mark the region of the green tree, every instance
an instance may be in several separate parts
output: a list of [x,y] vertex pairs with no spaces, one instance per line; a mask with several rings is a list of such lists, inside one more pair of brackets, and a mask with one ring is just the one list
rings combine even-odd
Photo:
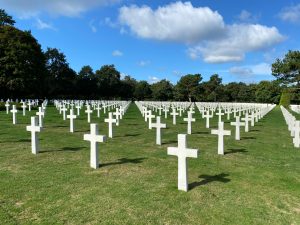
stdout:
[[56,48],[47,48],[47,51],[45,52],[46,62],[46,68],[48,72],[47,80],[48,94],[52,97],[69,97],[75,92],[76,76],[76,72],[72,69],[70,68],[68,62],[67,64],[66,56]]
[[134,93],[134,97],[138,100],[147,100],[151,99],[152,92],[150,86],[147,81],[139,81],[136,86]]
[[222,94],[222,78],[220,78],[218,74],[215,74],[211,76],[209,81],[205,82],[204,81],[201,85],[201,88],[203,91],[202,99],[205,101],[218,101],[222,100],[220,98]]
[[300,51],[292,51],[290,50],[281,61],[281,59],[276,59],[275,63],[272,64],[272,74],[280,81],[285,84],[296,84],[299,88],[300,82]]
[[0,26],[8,25],[13,26],[14,26],[15,22],[12,17],[13,16],[8,15],[4,9],[0,9]]
[[196,100],[200,90],[200,82],[202,81],[202,77],[201,74],[197,74],[191,75],[193,74],[190,74],[186,75],[181,77],[181,78],[177,83],[174,89],[175,98],[178,100],[185,101],[194,101]]
[[96,83],[97,83],[95,75],[92,68],[88,65],[82,67],[78,74],[77,84],[76,87],[80,96],[83,98],[89,98],[89,99],[98,97],[97,96],[97,87]]
[[44,88],[42,86],[45,73],[45,58],[41,49],[41,47],[29,31],[22,31],[10,25],[1,25],[0,30],[0,95],[3,97],[38,97],[43,95]]
[[261,81],[261,82],[257,84],[255,94],[256,98],[256,102],[267,103],[274,103],[278,104],[280,99],[281,89],[281,88],[278,81]]
[[100,95],[106,98],[115,97],[119,95],[120,81],[120,72],[116,69],[114,65],[105,65],[95,72],[95,73],[97,81],[98,90]]
[[133,78],[128,75],[127,74],[124,78],[124,79],[121,80],[120,91],[119,93],[121,98],[124,99],[133,99],[135,90],[137,85],[137,81]]
[[168,81],[164,79],[160,81],[151,85],[152,95],[153,99],[156,100],[165,101],[174,99],[173,98],[173,85]]

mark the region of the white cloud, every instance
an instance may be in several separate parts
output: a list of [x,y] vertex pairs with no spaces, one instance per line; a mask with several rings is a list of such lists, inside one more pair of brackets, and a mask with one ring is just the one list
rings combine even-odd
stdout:
[[112,56],[119,57],[123,56],[123,52],[122,52],[119,50],[115,50],[112,52]]
[[240,67],[233,67],[229,69],[229,71],[231,74],[238,75],[247,75],[245,76],[253,74],[253,72],[250,68]]
[[150,61],[147,60],[147,61],[142,60],[137,64],[142,67],[146,66],[150,64]]
[[33,0],[28,0],[24,1],[20,0],[0,0],[1,8],[5,8],[6,10],[15,12],[21,17],[26,18],[34,16],[46,12],[53,15],[66,16],[71,17],[78,16],[82,13],[90,9],[115,3],[122,1],[120,0],[53,0],[49,1]]
[[[239,61],[243,60],[247,52],[260,51],[264,51],[283,41],[286,38],[280,33],[276,27],[270,27],[258,24],[245,23],[237,24],[225,24],[221,15],[216,11],[214,11],[207,7],[195,7],[189,2],[182,2],[178,2],[169,4],[158,8],[154,10],[147,6],[143,6],[139,7],[135,5],[122,7],[119,12],[119,21],[122,24],[138,37],[166,41],[174,41],[183,43],[189,46],[187,52],[190,58],[195,59],[201,58],[208,63],[222,63]],[[244,10],[240,15],[240,19],[245,20],[254,20],[256,17]]]
[[194,43],[200,40],[214,38],[224,29],[224,22],[222,16],[217,11],[213,11],[207,7],[195,7],[189,2],[176,2],[157,9],[153,10],[148,6],[139,7],[134,5],[128,7],[124,6],[120,8],[119,17],[120,23],[126,26],[128,26],[133,33],[140,37],[165,41],[172,41],[188,43]]
[[97,29],[95,25],[94,24],[94,20],[92,20],[89,22],[89,26],[93,33],[96,33],[97,31]]
[[154,76],[149,76],[148,79],[148,83],[151,84],[156,83],[160,81],[160,79]]
[[54,31],[58,30],[52,25],[53,24],[47,23],[38,18],[36,20],[36,27],[41,30],[45,29],[56,30]]
[[229,69],[229,73],[243,77],[242,76],[250,77],[248,76],[252,75],[271,75],[271,65],[264,62],[259,64],[244,66],[240,66],[233,67]]
[[256,51],[260,51],[271,47],[274,45],[279,43],[284,40],[284,36],[280,34],[276,27],[269,27],[257,24],[235,24],[231,25],[227,25],[226,34],[222,39],[216,41],[214,40],[210,40],[204,41],[198,45],[194,47],[190,47],[188,51],[191,58],[194,58],[202,56],[203,60],[208,63],[220,63],[236,61],[242,61],[244,58],[246,52]]
[[260,18],[259,17],[258,15],[254,15],[248,11],[246,10],[242,10],[240,14],[237,17],[239,21],[249,23],[258,22],[256,21]]
[[300,23],[300,4],[292,6],[283,8],[279,14],[279,17],[284,21],[286,21],[294,23]]

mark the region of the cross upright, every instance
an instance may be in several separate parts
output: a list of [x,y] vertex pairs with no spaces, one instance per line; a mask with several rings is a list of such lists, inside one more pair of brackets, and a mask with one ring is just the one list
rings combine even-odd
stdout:
[[6,110],[6,114],[9,114],[9,109],[10,105],[8,101],[5,103]]
[[26,107],[27,107],[25,102],[22,102],[22,106],[21,107],[23,110],[23,116],[27,115],[26,114]]
[[148,121],[148,128],[151,129],[152,129],[152,119],[155,118],[155,115],[152,115],[152,111],[150,110],[149,110],[147,115]]
[[300,146],[300,121],[295,121],[294,130],[294,136],[293,141],[294,147],[299,148]]
[[173,116],[173,125],[176,125],[176,116],[179,115],[176,111],[175,107],[173,107],[172,110],[173,111],[169,114]]
[[16,105],[13,105],[13,109],[9,111],[13,114],[13,124],[17,124],[17,119],[16,115],[18,111],[16,108]]
[[240,140],[240,126],[245,126],[245,122],[241,122],[240,119],[240,117],[238,116],[236,116],[236,121],[234,122],[229,123],[233,126],[235,126],[235,140]]
[[117,109],[116,107],[116,111],[112,113],[114,114],[113,115],[117,116],[116,117],[116,126],[119,126],[119,123],[121,114],[118,107]]
[[182,107],[181,108],[181,104],[178,108],[180,118],[182,115],[183,110],[184,111]]
[[187,161],[187,157],[191,157],[196,158],[198,157],[198,149],[191,149],[187,148],[186,138],[186,134],[178,134],[178,147],[168,147],[167,152],[168,150],[168,155],[173,155],[178,157],[178,190],[187,191],[188,191],[188,172],[187,168],[188,164]]
[[249,123],[250,119],[248,115],[248,112],[246,112],[245,115],[245,117],[240,120],[243,120],[245,123],[245,132],[249,132]]
[[206,128],[209,128],[210,127],[210,123],[208,122],[210,122],[210,118],[213,118],[213,114],[210,114],[210,110],[208,110],[210,109],[206,110],[206,115],[204,112],[202,116],[204,118],[206,118]]
[[109,133],[109,138],[112,138],[113,136],[113,128],[112,124],[117,122],[116,119],[113,118],[113,116],[112,112],[109,112],[109,118],[105,119],[106,120],[104,121],[108,123]]
[[160,116],[157,116],[156,119],[156,123],[152,123],[151,128],[156,128],[156,143],[157,145],[161,145],[161,130],[162,128],[166,128],[166,124],[161,123],[161,119]]
[[42,107],[38,107],[38,112],[36,112],[37,117],[38,115],[39,121],[39,126],[42,127],[43,127],[43,120],[44,112],[42,111]]
[[85,106],[88,108],[85,110],[85,113],[87,113],[87,120],[89,124],[91,121],[91,113],[94,112],[90,109],[90,105]]
[[32,103],[31,100],[28,100],[27,106],[28,104],[28,111],[32,111],[31,110]]
[[218,113],[215,114],[218,115],[219,121],[220,122],[222,122],[221,118],[223,114],[224,116],[224,113],[222,113],[222,110],[220,106],[218,109]]
[[229,130],[224,130],[224,122],[219,122],[218,125],[218,130],[211,130],[211,134],[219,135],[218,136],[218,154],[224,155],[224,136],[227,135],[231,135],[231,131]]
[[67,116],[68,119],[70,119],[70,132],[73,133],[74,131],[74,120],[78,117],[74,114],[74,110],[72,109],[70,109],[70,114],[68,115]]
[[168,111],[169,113],[169,109],[166,105],[163,110],[165,114],[165,119],[167,119]]
[[84,134],[84,140],[89,141],[90,141],[90,166],[95,169],[99,168],[99,162],[100,164],[98,157],[99,159],[98,148],[98,142],[102,142],[106,141],[106,136],[98,134],[98,125],[93,123],[91,124],[90,125],[90,134]]
[[183,119],[185,120],[184,121],[188,122],[187,123],[187,134],[191,134],[192,132],[191,123],[194,122],[195,122],[195,118],[192,118],[192,116],[193,116],[191,111],[188,111],[188,117]]
[[63,120],[66,120],[66,113],[67,109],[65,105],[66,104],[63,104],[60,109],[63,113]]
[[32,118],[31,116],[31,124],[30,126],[26,126],[26,130],[31,132],[31,144],[32,154],[37,154],[39,151],[39,144],[38,135],[37,133],[41,131],[41,127],[37,124],[37,119],[34,115]]
[[160,117],[161,115],[161,113],[163,108],[160,104],[158,108],[159,114]]
[[80,112],[81,106],[80,104],[76,104],[75,108],[77,109],[77,116],[80,116]]
[[100,112],[102,108],[101,108],[100,104],[97,104],[96,111],[97,109],[97,115],[98,119],[100,116]]

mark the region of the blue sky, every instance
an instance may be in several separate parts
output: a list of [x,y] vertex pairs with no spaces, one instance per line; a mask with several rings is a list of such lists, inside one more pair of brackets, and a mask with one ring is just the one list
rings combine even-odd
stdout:
[[0,0],[0,8],[3,8],[16,19],[16,26],[23,30],[30,30],[43,48],[52,47],[58,48],[65,54],[70,65],[77,72],[85,65],[89,65],[95,70],[106,64],[114,64],[123,75],[129,75],[139,80],[145,80],[152,83],[164,78],[176,84],[181,75],[198,73],[202,74],[204,80],[208,80],[212,74],[217,73],[222,77],[224,83],[235,81],[240,81],[248,83],[273,79],[270,66],[276,58],[281,58],[290,50],[299,50],[300,24],[300,1],[262,0],[243,1],[229,0],[167,1],[107,0],[54,0],[50,1],[36,0]]

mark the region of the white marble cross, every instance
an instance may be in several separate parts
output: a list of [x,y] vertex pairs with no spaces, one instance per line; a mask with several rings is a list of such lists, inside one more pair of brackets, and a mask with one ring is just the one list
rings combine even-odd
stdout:
[[42,107],[38,107],[38,112],[36,112],[37,117],[38,115],[39,121],[39,126],[42,127],[43,127],[43,120],[44,112],[42,111]]
[[155,118],[155,115],[152,115],[152,111],[150,109],[147,114],[148,124],[148,128],[151,129],[152,129],[152,119]]
[[63,113],[63,120],[66,120],[66,113],[67,109],[65,105],[63,104],[61,108],[60,109]]
[[169,111],[168,107],[165,106],[163,110],[165,114],[165,119],[167,119],[167,116]]
[[161,130],[162,128],[166,128],[166,124],[161,123],[161,119],[160,116],[157,116],[156,119],[156,123],[152,123],[151,128],[156,128],[156,143],[157,145],[161,145]]
[[102,142],[106,141],[106,136],[98,134],[98,126],[99,125],[91,123],[93,124],[90,124],[90,134],[84,134],[84,140],[89,141],[90,141],[90,166],[95,169],[99,168],[99,161],[98,146],[98,142]]
[[68,115],[67,116],[68,119],[70,119],[70,132],[73,133],[74,131],[74,120],[78,117],[74,114],[74,110],[72,109],[70,109],[70,114]]
[[235,140],[240,140],[240,128],[241,126],[245,126],[245,123],[240,121],[240,117],[238,116],[236,116],[236,122],[231,122],[230,124],[233,126],[235,126]]
[[186,134],[178,134],[178,147],[168,147],[167,152],[168,150],[168,155],[173,155],[178,157],[178,190],[187,191],[188,191],[188,172],[187,168],[188,164],[187,161],[187,157],[191,157],[196,158],[198,157],[198,149],[188,149],[187,147],[186,138]]
[[22,102],[22,106],[21,107],[23,110],[23,116],[27,115],[26,114],[26,107],[27,107],[25,102]]
[[97,115],[98,119],[100,116],[100,112],[102,108],[101,108],[100,104],[97,104],[96,111],[97,109]]
[[300,121],[295,121],[294,129],[293,130],[294,132],[294,136],[293,141],[294,147],[295,147],[299,148],[300,146]]
[[77,109],[77,116],[80,116],[80,112],[81,106],[82,105],[78,104],[74,107]]
[[9,109],[10,105],[8,101],[5,103],[6,110],[6,114],[9,114]]
[[116,107],[116,111],[112,113],[114,114],[113,115],[117,116],[116,117],[116,126],[119,126],[119,122],[120,120],[121,114],[118,107],[117,109]]
[[173,125],[176,125],[176,116],[179,115],[176,111],[175,107],[173,107],[172,110],[173,111],[169,114],[173,116]]
[[221,118],[223,114],[224,116],[224,113],[222,113],[222,110],[220,106],[218,109],[218,113],[215,114],[218,115],[219,121],[220,122],[222,122]]
[[248,115],[248,112],[245,113],[245,118],[240,119],[244,121],[245,121],[245,132],[249,132],[249,123],[250,119]]
[[210,118],[213,118],[213,116],[214,115],[210,114],[210,110],[208,110],[210,109],[206,110],[206,114],[204,113],[203,112],[202,118],[206,118],[206,128],[209,128],[210,127],[210,123],[208,122],[210,122]]
[[109,118],[105,119],[105,123],[106,122],[108,123],[109,133],[109,138],[112,138],[113,136],[113,128],[112,124],[117,122],[117,120],[113,118],[113,116],[112,112],[109,112]]
[[32,103],[30,99],[27,104],[28,106],[28,111],[32,111],[31,110]]
[[218,154],[224,155],[224,136],[227,135],[231,135],[231,131],[229,130],[224,130],[224,122],[219,122],[218,125],[218,130],[211,130],[211,134],[219,135],[218,136]]
[[13,109],[9,111],[13,114],[13,124],[17,124],[17,119],[16,115],[18,111],[16,108],[16,105],[13,105]]
[[37,124],[37,119],[34,115],[32,118],[31,116],[31,124],[30,126],[26,126],[26,130],[31,132],[31,144],[32,154],[37,154],[39,151],[39,144],[38,135],[38,134],[36,133],[41,131],[41,127]]
[[85,110],[85,113],[87,113],[87,120],[89,124],[91,121],[91,113],[94,112],[90,109],[90,105],[85,106],[88,108]]
[[188,111],[188,117],[183,119],[185,120],[184,121],[188,122],[187,123],[187,134],[191,134],[192,132],[191,123],[194,122],[195,122],[195,118],[192,118],[192,112],[190,111]]

